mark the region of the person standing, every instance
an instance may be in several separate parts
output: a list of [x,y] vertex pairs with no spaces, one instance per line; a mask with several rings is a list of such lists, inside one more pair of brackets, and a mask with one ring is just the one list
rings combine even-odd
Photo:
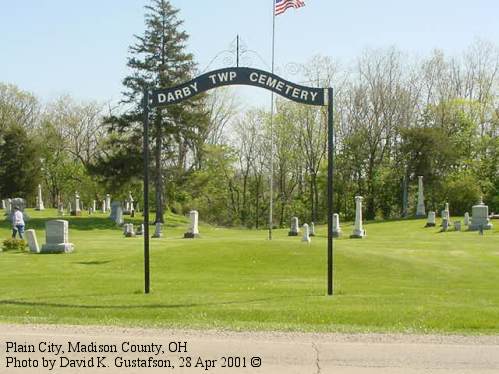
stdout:
[[25,225],[23,214],[20,210],[19,207],[15,206],[14,208],[14,212],[12,216],[12,225],[13,227],[12,238],[16,238],[16,234],[19,233],[20,240],[21,239],[23,239],[23,236]]

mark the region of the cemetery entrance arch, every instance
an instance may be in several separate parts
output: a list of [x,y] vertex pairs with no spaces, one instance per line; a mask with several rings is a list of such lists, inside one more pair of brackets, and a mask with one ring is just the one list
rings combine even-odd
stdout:
[[264,88],[293,101],[304,104],[318,106],[328,106],[328,179],[327,228],[327,295],[333,295],[333,230],[332,226],[333,202],[333,88],[318,88],[304,86],[287,81],[272,73],[253,68],[241,67],[232,67],[209,72],[197,77],[192,80],[171,88],[161,88],[145,91],[143,100],[144,114],[143,152],[144,160],[144,260],[145,282],[145,294],[149,293],[150,287],[149,248],[149,120],[149,108],[159,108],[178,103],[211,89],[224,86],[235,85],[246,85]]

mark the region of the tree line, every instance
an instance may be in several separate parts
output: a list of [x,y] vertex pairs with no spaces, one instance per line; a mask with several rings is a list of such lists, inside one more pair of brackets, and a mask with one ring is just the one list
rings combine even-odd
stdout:
[[[353,62],[343,65],[329,57],[317,56],[300,67],[299,83],[320,87],[334,87],[335,146],[334,153],[334,207],[344,220],[354,217],[354,195],[364,195],[366,219],[406,217],[415,213],[417,176],[424,176],[426,210],[440,210],[447,201],[453,214],[462,214],[482,198],[493,211],[499,211],[499,54],[497,45],[477,40],[459,56],[448,56],[437,50],[425,58],[410,57],[395,47],[366,51]],[[152,194],[151,203],[156,213],[155,221],[163,222],[166,208],[180,215],[197,208],[203,220],[217,224],[260,228],[267,225],[269,202],[270,162],[273,161],[274,221],[275,226],[287,226],[292,215],[307,221],[322,222],[326,221],[327,163],[327,123],[326,108],[309,107],[278,99],[272,122],[268,107],[242,110],[232,89],[217,90],[151,113]],[[118,199],[131,190],[140,202],[142,190],[142,94],[145,89],[173,86],[198,75],[194,56],[186,51],[187,36],[177,12],[167,0],[152,0],[146,9],[144,34],[135,37],[127,63],[132,73],[123,80],[125,91],[122,102],[115,109],[89,102],[79,103],[67,96],[44,106],[32,95],[6,83],[0,86],[0,195],[33,198],[38,181],[42,181],[53,205],[78,190],[84,199],[100,198],[108,191]]]

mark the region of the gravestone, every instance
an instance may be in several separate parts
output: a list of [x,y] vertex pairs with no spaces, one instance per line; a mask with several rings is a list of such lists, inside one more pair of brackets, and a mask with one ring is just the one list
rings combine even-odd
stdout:
[[24,211],[26,207],[26,200],[22,198],[13,198],[15,199],[11,199],[11,202],[10,213],[14,207],[18,207],[20,211],[24,212]]
[[131,191],[129,191],[129,194],[125,202],[125,209],[124,214],[130,215],[131,213],[134,209],[134,200],[132,196]]
[[471,222],[469,226],[469,231],[475,231],[480,229],[480,226],[484,230],[490,230],[494,226],[490,222],[488,211],[488,206],[483,203],[483,201],[479,201],[481,202],[477,204],[472,207],[472,213]]
[[41,253],[71,253],[74,249],[74,245],[71,243],[69,243],[68,230],[68,221],[62,220],[53,220],[45,222],[46,238],[46,243],[42,246]]
[[25,231],[25,236],[31,253],[40,253],[40,249],[37,240],[35,230],[31,229]]
[[75,193],[73,201],[73,208],[71,211],[70,215],[73,216],[81,216],[80,197],[77,191]]
[[6,209],[6,203],[4,199],[2,199],[1,202],[1,206],[0,208],[4,210]]
[[423,183],[423,176],[418,176],[418,193],[417,208],[416,217],[424,217],[426,216],[424,200]]
[[454,227],[455,231],[461,231],[461,222],[459,221],[455,221],[454,223]]
[[442,230],[443,232],[447,232],[449,227],[449,223],[448,219],[444,218],[442,222]]
[[115,220],[117,215],[118,208],[121,208],[121,202],[117,201],[113,201],[111,205],[111,210],[109,218],[112,220]]
[[93,200],[92,208],[93,212],[96,212],[97,210],[97,204],[96,200]]
[[315,226],[314,222],[311,222],[310,229],[310,237],[314,237],[316,235],[315,232]]
[[184,234],[184,238],[197,238],[199,237],[198,218],[198,211],[194,210],[190,212],[190,225],[188,231]]
[[333,237],[340,237],[341,235],[342,230],[341,229],[339,219],[339,214],[335,213],[334,215],[333,213]]
[[116,225],[121,226],[124,224],[123,210],[120,204],[116,208],[115,212],[115,216],[114,221],[116,224]]
[[445,208],[446,209],[442,210],[441,214],[442,220],[445,219],[450,223],[450,218],[449,203],[447,203],[445,204]]
[[12,208],[11,199],[6,199],[4,200],[5,204],[5,215],[8,217],[10,217],[12,210]]
[[72,207],[71,202],[69,202],[68,205],[68,211],[71,216]]
[[162,236],[162,231],[161,233],[162,225],[160,222],[157,222],[155,225],[155,231],[152,237],[153,238],[161,238]]
[[470,216],[468,212],[466,212],[464,216],[464,224],[465,226],[469,226],[470,224]]
[[128,238],[129,237],[135,237],[136,234],[135,233],[133,224],[129,223],[124,225],[124,236]]
[[288,236],[298,236],[300,230],[299,229],[299,222],[298,217],[293,217],[291,220],[291,225],[289,233],[288,231]]
[[63,216],[64,216],[64,208],[63,203],[60,203],[58,206],[58,215]]
[[435,227],[436,225],[436,214],[434,211],[430,211],[429,213],[428,211],[428,217],[427,222],[425,226],[426,227]]
[[305,223],[303,226],[304,236],[303,234],[302,242],[305,242],[310,243],[311,241],[311,239],[309,235],[309,228],[308,224]]
[[361,239],[365,237],[366,233],[364,229],[363,230],[362,217],[362,205],[363,197],[361,196],[357,196],[355,197],[356,205],[356,212],[355,223],[353,233],[350,237],[350,238],[354,238]]
[[144,235],[144,224],[142,224],[138,226],[136,231],[136,235],[139,236]]
[[106,194],[105,202],[106,212],[107,212],[111,211],[112,207],[111,206],[111,199],[110,194]]
[[36,205],[35,210],[39,211],[43,211],[44,209],[44,205],[42,195],[42,191],[41,186],[39,183],[38,188],[37,194]]

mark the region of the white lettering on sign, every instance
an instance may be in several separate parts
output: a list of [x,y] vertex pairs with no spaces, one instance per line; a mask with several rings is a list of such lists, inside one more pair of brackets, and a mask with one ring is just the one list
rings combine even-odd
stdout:
[[[248,79],[252,84],[278,92],[283,95],[294,100],[313,103],[317,103],[318,99],[318,93],[316,89],[299,86],[285,81],[268,73],[254,71],[249,73]],[[195,95],[200,92],[198,85],[199,81],[195,81],[176,88],[157,94],[157,104],[169,104],[181,101]],[[247,81],[238,82],[238,70],[227,70],[209,75],[205,79],[214,86],[232,84],[248,84]],[[210,89],[207,87],[202,90]]]
[[215,85],[219,83],[224,83],[232,81],[236,79],[238,74],[234,71],[227,71],[229,72],[225,72],[209,75],[208,77],[211,81],[213,85]]

